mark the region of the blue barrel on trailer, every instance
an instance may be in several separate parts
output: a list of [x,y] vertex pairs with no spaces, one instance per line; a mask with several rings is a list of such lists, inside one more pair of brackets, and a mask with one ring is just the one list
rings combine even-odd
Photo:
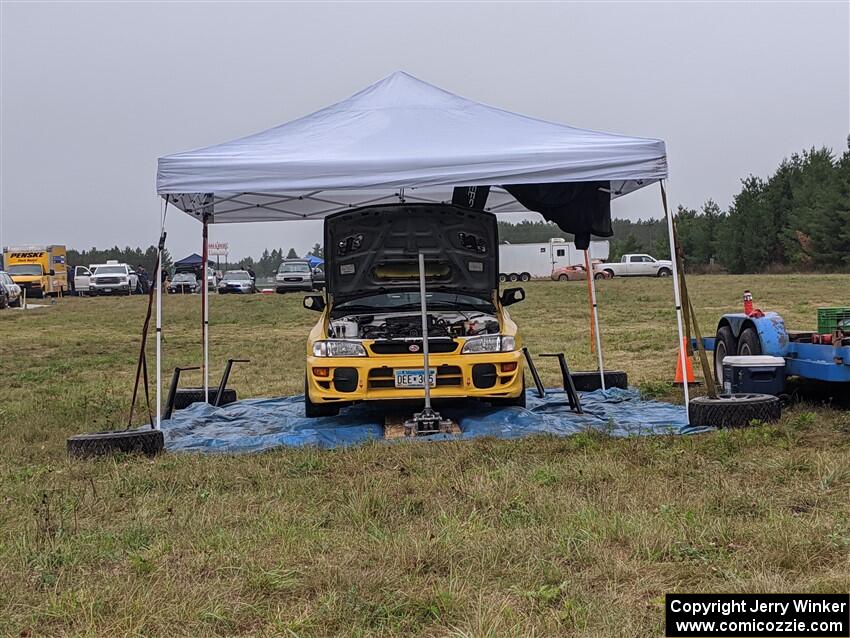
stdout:
[[[789,335],[782,317],[776,312],[768,312],[760,317],[749,316],[743,313],[732,313],[723,315],[718,324],[716,337],[703,339],[704,347],[708,350],[715,352],[715,375],[721,386],[723,382],[722,361],[718,361],[719,355],[769,355],[785,358],[785,375],[822,381],[850,383],[850,345],[832,344],[817,344],[802,340],[795,335]],[[741,353],[742,337],[750,351]],[[751,343],[753,334],[757,335],[757,342]],[[734,351],[729,351],[729,346],[735,346]],[[730,336],[733,341],[726,344]]]

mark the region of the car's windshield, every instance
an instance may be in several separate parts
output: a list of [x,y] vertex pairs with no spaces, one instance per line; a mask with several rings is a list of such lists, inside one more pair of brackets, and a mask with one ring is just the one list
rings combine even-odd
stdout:
[[23,264],[19,265],[11,265],[7,268],[10,275],[39,276],[43,275],[42,267],[37,264]]
[[[334,312],[341,311],[366,311],[373,312],[420,309],[420,296],[419,292],[410,291],[368,296],[334,306]],[[456,310],[469,310],[492,311],[493,307],[490,302],[469,295],[441,292],[426,293],[426,304],[428,309]]]
[[179,273],[174,276],[173,282],[189,282],[194,283],[197,281],[195,276],[190,273]]
[[127,275],[126,266],[98,266],[95,270],[94,274],[97,275],[112,274]]
[[285,262],[280,265],[278,272],[283,273],[310,273],[310,268],[308,262],[293,262],[287,263]]
[[234,272],[229,272],[225,273],[224,278],[222,278],[226,281],[245,281],[250,280],[250,276],[247,272],[241,271]]

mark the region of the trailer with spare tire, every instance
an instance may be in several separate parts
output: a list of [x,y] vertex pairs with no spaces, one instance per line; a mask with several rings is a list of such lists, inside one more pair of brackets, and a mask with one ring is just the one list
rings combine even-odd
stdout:
[[715,377],[720,385],[724,385],[723,370],[723,359],[734,355],[745,356],[767,355],[784,359],[784,375],[825,382],[850,383],[850,331],[844,332],[842,324],[837,324],[834,332],[806,331],[791,331],[786,328],[784,320],[777,312],[768,312],[755,314],[733,313],[723,315],[718,323],[715,338],[703,338],[705,349],[713,352]]

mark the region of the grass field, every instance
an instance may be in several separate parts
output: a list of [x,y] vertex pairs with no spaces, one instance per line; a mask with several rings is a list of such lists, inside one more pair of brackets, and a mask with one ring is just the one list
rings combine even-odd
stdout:
[[[791,591],[846,592],[850,587],[850,413],[807,403],[792,405],[777,425],[696,436],[614,440],[600,435],[429,444],[369,445],[345,451],[285,450],[243,457],[176,455],[69,462],[63,448],[71,433],[125,426],[144,309],[144,299],[67,299],[41,310],[0,312],[0,635],[184,636],[229,635],[304,636],[660,636],[665,591]],[[241,397],[297,393],[302,389],[305,334],[317,315],[301,308],[299,296],[211,298],[213,379],[217,379],[226,356],[251,358],[231,379]],[[601,281],[599,293],[606,358],[645,391],[672,400],[676,339],[669,278]],[[792,329],[814,328],[817,306],[847,304],[850,276],[693,276],[689,284],[704,332],[712,333],[720,313],[739,309],[742,290],[749,287],[761,307],[781,312]],[[532,351],[566,350],[575,369],[595,367],[588,347],[586,289],[582,283],[544,282],[527,284],[528,300],[511,308]],[[199,298],[168,297],[165,306],[165,370],[199,362]],[[557,385],[558,375],[553,361],[542,362],[546,384]]]

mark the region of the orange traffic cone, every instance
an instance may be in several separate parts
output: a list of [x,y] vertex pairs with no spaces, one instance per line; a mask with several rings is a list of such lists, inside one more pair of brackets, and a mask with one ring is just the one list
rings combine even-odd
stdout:
[[[677,362],[674,383],[674,385],[683,385],[683,372],[682,367],[681,352],[677,349],[676,356]],[[685,359],[685,363],[687,379],[687,383],[690,385],[696,383],[694,376],[693,368],[691,358],[686,355]],[[686,347],[686,342],[683,337],[683,347]]]

